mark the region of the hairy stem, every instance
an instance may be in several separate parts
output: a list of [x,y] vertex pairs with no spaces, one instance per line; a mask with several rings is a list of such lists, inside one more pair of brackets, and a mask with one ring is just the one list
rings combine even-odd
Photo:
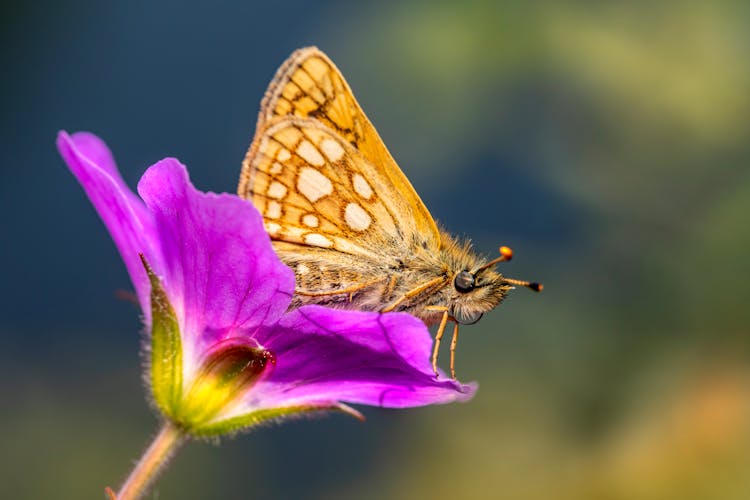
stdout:
[[172,455],[184,440],[184,434],[170,422],[166,422],[136,465],[116,496],[117,500],[135,500],[142,497]]

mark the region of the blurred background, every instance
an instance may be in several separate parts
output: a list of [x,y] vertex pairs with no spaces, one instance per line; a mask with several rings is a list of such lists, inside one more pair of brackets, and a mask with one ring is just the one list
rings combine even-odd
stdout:
[[158,426],[141,382],[140,329],[136,308],[116,296],[131,285],[105,228],[53,147],[58,129],[94,131],[108,142],[127,181],[134,186],[144,169],[164,156],[176,156],[189,166],[194,184],[204,190],[235,191],[241,160],[253,134],[259,101],[278,65],[297,47],[318,44],[339,65],[382,137],[435,216],[455,234],[470,236],[481,251],[494,255],[500,243],[513,247],[516,258],[501,269],[510,276],[542,281],[547,286],[540,296],[521,289],[475,326],[463,328],[457,363],[460,378],[480,381],[480,391],[471,403],[402,411],[361,408],[369,419],[363,424],[339,415],[263,428],[220,444],[190,443],[178,455],[148,498],[301,499],[750,499],[750,222],[750,5],[745,2],[636,2],[620,5],[591,2],[398,1],[367,5],[353,2],[109,2],[43,2],[0,3],[0,203],[2,286],[0,301],[0,498],[103,498],[104,485],[118,486]]

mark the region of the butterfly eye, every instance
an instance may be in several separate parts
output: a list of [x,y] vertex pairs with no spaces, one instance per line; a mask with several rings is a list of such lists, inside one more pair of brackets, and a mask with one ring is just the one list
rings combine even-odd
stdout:
[[458,292],[462,293],[466,293],[474,289],[475,285],[475,278],[472,274],[467,271],[460,271],[456,276],[454,280],[454,286]]
[[459,310],[454,310],[452,315],[458,323],[465,325],[469,325],[473,324],[477,322],[482,318],[483,314],[482,312],[467,312]]

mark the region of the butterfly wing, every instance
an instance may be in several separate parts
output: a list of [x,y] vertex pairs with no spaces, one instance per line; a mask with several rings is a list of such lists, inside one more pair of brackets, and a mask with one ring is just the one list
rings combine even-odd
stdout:
[[423,237],[407,239],[408,235],[418,234],[419,229],[412,218],[403,216],[411,211],[407,201],[399,197],[388,177],[342,137],[316,120],[308,118],[281,117],[273,119],[253,148],[249,164],[252,201],[263,215],[266,229],[274,240],[309,246],[331,249],[358,257],[367,257],[374,261],[382,261],[384,257],[398,258],[391,252],[396,248],[421,244]]
[[[382,244],[390,238],[422,242],[429,248],[439,248],[440,236],[435,222],[408,180],[396,164],[374,128],[356,101],[350,88],[332,61],[315,47],[299,49],[282,65],[269,87],[262,102],[255,137],[244,162],[238,191],[241,196],[253,200],[262,212],[274,239],[337,250],[354,254],[370,249],[383,249]],[[326,194],[327,200],[312,201],[299,191],[300,186],[327,192],[330,182],[332,196]],[[269,196],[271,187],[283,180],[290,196],[284,203]],[[320,218],[320,231],[310,233],[302,218],[307,214]],[[326,156],[326,148],[342,149],[344,153]],[[274,219],[277,205],[285,216]],[[372,190],[373,202],[362,196]],[[369,218],[367,230],[357,231]]]

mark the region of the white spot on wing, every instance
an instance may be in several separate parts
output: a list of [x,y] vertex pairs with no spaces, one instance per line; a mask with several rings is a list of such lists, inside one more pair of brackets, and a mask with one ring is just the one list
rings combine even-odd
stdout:
[[281,205],[276,201],[269,201],[266,210],[265,215],[267,218],[276,219],[280,218],[281,214]]
[[283,170],[283,166],[279,163],[278,162],[274,162],[271,166],[268,172],[272,175],[278,175]]
[[369,214],[359,205],[355,203],[349,203],[345,209],[345,220],[347,224],[352,230],[359,231],[364,231],[371,225],[372,220]]
[[269,186],[267,191],[267,195],[272,198],[278,199],[282,199],[286,195],[287,191],[287,187],[283,184],[277,181],[273,181]]
[[278,160],[283,162],[289,160],[291,157],[291,153],[286,149],[283,148],[278,152],[277,157]]
[[333,242],[324,236],[316,233],[310,233],[305,236],[305,243],[309,245],[321,247],[326,248],[333,246]]
[[339,160],[344,154],[344,150],[340,144],[334,139],[327,138],[322,141],[320,145],[321,149],[331,162],[335,162]]
[[352,178],[353,187],[356,193],[366,200],[369,200],[372,196],[373,192],[371,187],[365,178],[359,173],[355,173]]
[[319,220],[317,216],[312,214],[307,214],[303,216],[302,220],[303,224],[309,227],[313,228],[318,227],[319,223]]
[[308,163],[315,166],[322,166],[325,164],[325,160],[313,144],[306,140],[303,140],[298,146],[296,151],[299,156]]
[[297,188],[300,193],[313,203],[325,196],[330,195],[333,191],[333,187],[330,179],[315,169],[308,167],[302,167],[300,171],[297,182]]
[[275,235],[280,231],[281,227],[279,224],[272,222],[266,222],[265,225],[266,230],[269,234],[269,235],[273,236]]

